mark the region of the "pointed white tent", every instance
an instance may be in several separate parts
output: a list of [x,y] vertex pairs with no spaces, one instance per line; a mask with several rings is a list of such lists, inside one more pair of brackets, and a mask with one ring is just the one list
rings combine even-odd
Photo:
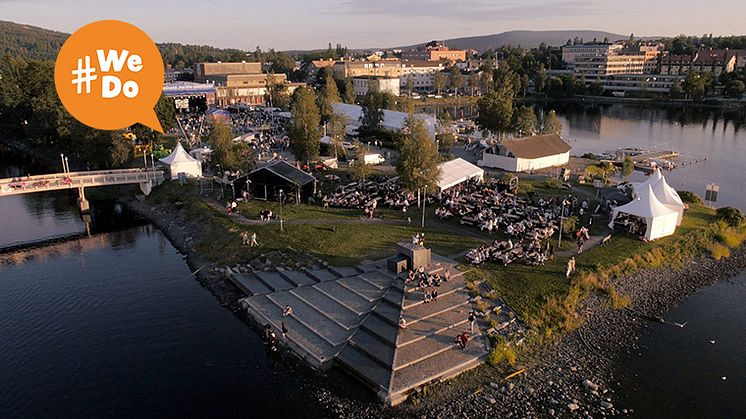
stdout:
[[673,188],[669,186],[664,177],[662,177],[655,183],[651,185],[652,190],[658,200],[665,205],[670,207],[678,212],[677,225],[681,225],[685,206],[678,194]]
[[650,176],[644,181],[639,183],[633,182],[631,183],[633,187],[634,191],[634,195],[637,195],[637,191],[644,191],[648,185],[652,185],[664,177],[663,176],[659,168],[656,168]]
[[172,153],[159,161],[168,165],[169,166],[172,180],[178,179],[180,173],[184,173],[188,177],[202,177],[202,170],[200,161],[189,155],[184,149],[180,143],[177,144]]
[[674,234],[677,224],[679,214],[677,210],[660,202],[654,193],[651,186],[647,185],[646,189],[638,190],[637,197],[629,203],[620,207],[614,208],[611,221],[608,227],[612,227],[615,219],[619,213],[624,213],[646,219],[647,228],[644,237],[648,240],[653,240]]

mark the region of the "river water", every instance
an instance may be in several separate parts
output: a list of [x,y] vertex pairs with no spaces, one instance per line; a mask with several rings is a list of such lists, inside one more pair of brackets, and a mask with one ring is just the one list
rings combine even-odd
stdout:
[[[347,397],[369,397],[367,392],[340,372],[324,377],[297,371],[291,363],[270,360],[257,334],[226,308],[192,276],[184,258],[155,227],[139,221],[113,202],[92,201],[91,237],[0,254],[0,418],[31,417],[323,417],[328,416],[316,397],[328,380],[346,388]],[[0,248],[86,231],[77,211],[74,192],[60,192],[0,198]],[[18,174],[18,157],[0,153],[0,177]]]

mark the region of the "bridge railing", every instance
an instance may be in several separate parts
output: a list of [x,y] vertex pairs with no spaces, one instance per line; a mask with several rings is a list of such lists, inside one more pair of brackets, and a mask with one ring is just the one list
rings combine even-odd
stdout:
[[162,181],[165,173],[161,170],[124,169],[116,170],[85,172],[75,172],[63,174],[33,176],[18,178],[0,179],[0,194],[14,194],[37,191],[99,186],[119,184],[136,183],[151,181]]

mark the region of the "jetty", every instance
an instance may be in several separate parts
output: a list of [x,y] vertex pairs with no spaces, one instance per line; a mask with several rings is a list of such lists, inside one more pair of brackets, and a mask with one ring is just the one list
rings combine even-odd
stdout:
[[[399,243],[395,256],[375,262],[362,263],[354,267],[317,269],[300,271],[279,270],[268,272],[255,271],[231,274],[231,281],[248,295],[239,303],[259,325],[269,324],[278,331],[283,321],[288,329],[287,337],[281,341],[297,355],[315,368],[324,370],[336,366],[343,368],[364,383],[389,405],[400,404],[410,394],[428,383],[448,379],[477,366],[485,360],[489,352],[489,341],[476,323],[469,343],[464,350],[455,345],[456,336],[471,328],[467,317],[474,309],[475,300],[467,290],[463,273],[456,269],[457,262],[431,253],[430,249],[412,243]],[[437,287],[439,295],[436,301],[424,303],[424,293],[414,284],[405,284],[406,269],[418,269],[421,265],[427,273],[444,275],[449,270],[450,279]],[[283,310],[286,305],[292,307],[292,315],[283,318]],[[402,317],[407,327],[399,327]]]

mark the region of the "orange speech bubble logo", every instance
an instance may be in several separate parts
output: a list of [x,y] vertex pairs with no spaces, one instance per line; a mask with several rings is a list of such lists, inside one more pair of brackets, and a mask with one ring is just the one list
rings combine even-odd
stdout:
[[150,37],[140,29],[128,23],[114,20],[104,20],[91,23],[79,29],[70,36],[58,54],[55,66],[55,83],[58,94],[64,106],[79,121],[94,128],[108,130],[120,129],[139,122],[163,134],[163,130],[153,108],[161,95],[164,77],[163,61],[158,49]]

